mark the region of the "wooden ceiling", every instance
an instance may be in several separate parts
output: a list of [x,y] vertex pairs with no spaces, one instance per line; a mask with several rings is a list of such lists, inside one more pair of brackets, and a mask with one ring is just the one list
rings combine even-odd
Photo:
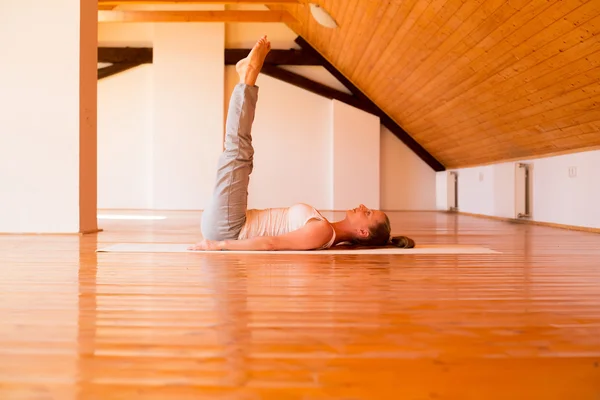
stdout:
[[288,26],[303,37],[446,167],[454,168],[600,147],[600,0],[314,0],[332,15],[340,27],[333,30],[319,26],[311,16],[308,4],[270,5],[271,10],[287,10],[299,21]]
[[[273,14],[252,14],[239,11],[231,15],[224,11],[217,16],[199,12],[193,21],[237,19],[241,21],[281,20],[311,45],[434,157],[448,168],[462,167],[576,151],[600,147],[600,0],[312,0],[329,12],[339,25],[336,30],[319,26],[311,15],[308,0],[273,0],[265,2]],[[110,9],[116,5],[150,3],[175,3],[169,0],[99,0],[101,8]],[[262,0],[178,0],[178,4],[246,3],[261,4]],[[109,12],[104,15],[117,21],[124,18],[147,18],[146,14]]]

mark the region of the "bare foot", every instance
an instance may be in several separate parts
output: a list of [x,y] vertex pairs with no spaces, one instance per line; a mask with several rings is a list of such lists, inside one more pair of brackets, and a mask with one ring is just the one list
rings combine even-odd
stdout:
[[266,56],[271,49],[271,45],[266,36],[263,36],[255,45],[247,57],[239,61],[236,65],[236,69],[240,77],[240,83],[243,83],[247,85],[254,86],[259,74]]

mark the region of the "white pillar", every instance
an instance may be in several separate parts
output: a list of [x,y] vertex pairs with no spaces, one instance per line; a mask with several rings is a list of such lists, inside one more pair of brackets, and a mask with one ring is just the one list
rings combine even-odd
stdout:
[[332,159],[333,165],[332,210],[345,210],[363,204],[369,208],[380,209],[380,121],[378,117],[333,99],[333,134]]
[[97,2],[77,0],[1,0],[0,5],[0,47],[2,54],[0,61],[0,232],[78,233],[96,231],[96,104],[97,82]]
[[215,181],[217,161],[222,149],[224,114],[224,23],[171,23],[155,25],[153,58],[154,78],[154,94],[153,187],[153,209],[205,209],[210,198]]

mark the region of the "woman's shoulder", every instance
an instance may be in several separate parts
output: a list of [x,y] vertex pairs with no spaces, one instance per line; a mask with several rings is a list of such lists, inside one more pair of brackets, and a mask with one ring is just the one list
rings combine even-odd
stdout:
[[322,219],[326,221],[327,219],[323,216],[319,210],[312,206],[306,203],[297,203],[290,207],[290,212],[299,212],[304,213],[307,215],[313,215]]
[[[290,218],[298,224],[297,228],[304,227],[309,229],[311,236],[315,237],[315,234],[323,238],[324,244],[318,248],[323,249],[328,248],[332,246],[335,240],[335,230],[333,230],[331,223],[314,207],[305,203],[298,203],[290,207]],[[311,228],[307,228],[309,224]]]
[[300,203],[302,202],[298,203],[297,203],[291,206],[290,209],[298,210],[297,209],[301,210],[305,210],[309,209],[312,210],[315,208],[310,205],[306,203]]
[[294,221],[298,228],[305,225],[310,222],[310,223],[322,226],[329,230],[331,229],[331,225],[330,221],[326,218],[314,207],[308,204],[304,203],[299,203],[292,206],[289,213],[290,218]]

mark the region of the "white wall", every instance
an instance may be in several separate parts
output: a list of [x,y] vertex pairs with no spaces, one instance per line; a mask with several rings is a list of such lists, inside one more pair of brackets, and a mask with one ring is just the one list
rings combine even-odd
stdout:
[[513,218],[515,215],[515,163],[502,163],[493,166],[494,203],[493,214],[499,217],[508,218]]
[[[153,187],[154,179],[153,175],[154,167],[153,151],[154,133],[154,64],[146,64],[98,81],[98,209],[150,209],[154,208]],[[98,25],[98,45],[110,47],[153,47],[155,28],[155,24],[143,23],[130,23],[118,24],[112,23]]]
[[154,64],[142,66],[102,80],[98,83],[99,97],[99,140],[101,144],[99,151],[99,208],[166,209],[204,209],[214,185],[214,169],[222,147],[223,120],[224,42],[224,24],[115,24],[99,25],[99,46],[149,46],[154,48]]
[[[331,164],[331,109],[329,100],[278,80],[261,74],[258,79],[259,93],[255,119],[252,131],[255,151],[254,168],[250,180],[248,206],[252,208],[281,207],[303,201],[318,208],[327,209],[331,208]],[[226,96],[228,102],[233,87],[240,81],[234,67],[227,67]],[[211,172],[215,170],[216,165],[210,168]]]
[[381,193],[381,208],[387,210],[436,210],[436,173],[422,160],[390,131],[381,125],[381,183],[380,187]]
[[[600,172],[600,151],[586,152],[536,160],[532,161],[533,165],[533,213],[536,220],[562,224],[596,228],[600,228],[600,184],[597,179]],[[577,177],[569,177],[569,167],[577,167]]]
[[91,150],[95,150],[96,124],[96,56],[87,49],[95,47],[95,28],[97,21],[94,5],[76,0],[63,0],[50,7],[34,6],[18,0],[3,0],[0,4],[0,47],[3,51],[0,66],[0,186],[2,190],[0,197],[0,232],[55,232],[76,233],[83,230],[81,220],[85,216],[79,211],[95,206],[95,180],[87,182],[90,191],[94,190],[92,204],[83,204],[86,192],[81,189],[80,176],[95,172],[95,159]]
[[153,45],[155,24],[147,23],[112,23],[108,24],[98,24],[98,36],[99,44],[103,46],[112,47],[126,46],[133,47],[152,47]]
[[449,192],[448,177],[449,171],[435,173],[436,178],[435,183],[435,206],[437,210],[449,210],[451,202],[450,200],[451,192]]
[[461,211],[471,210],[469,212],[481,214],[490,214],[494,212],[494,170],[492,166],[484,166],[486,167],[464,169],[460,171],[459,178],[458,205]]
[[343,210],[356,207],[363,204],[370,208],[380,209],[380,122],[378,117],[335,100],[330,103],[332,107],[332,151],[331,156],[333,179],[331,187],[332,193],[332,199],[331,210]]
[[[532,199],[531,206],[532,219],[536,221],[593,228],[600,228],[600,185],[596,180],[596,176],[600,171],[600,150],[535,159],[518,161],[530,164],[532,177],[531,192]],[[515,218],[515,161],[494,165],[462,169],[458,169],[459,179],[459,211],[508,218]],[[437,191],[438,209],[446,209],[443,199],[445,192]],[[569,177],[569,167],[577,167],[576,177]],[[445,171],[438,174],[438,179],[442,181]]]
[[[227,105],[233,87],[239,80],[233,66],[222,68],[223,77],[218,74],[216,62],[206,71],[208,58],[220,59],[224,44],[217,41],[213,48],[195,38],[186,43],[177,43],[181,38],[191,36],[183,32],[169,37],[161,33],[161,28],[140,24],[112,24],[100,28],[100,46],[129,46],[128,36],[135,45],[155,46],[155,63],[99,81],[101,120],[99,126],[101,147],[99,208],[134,208],[203,209],[213,184],[218,154],[212,150],[216,145],[221,151]],[[359,204],[392,209],[435,209],[435,173],[388,131],[380,128],[378,118],[340,103],[336,107],[332,101],[262,74],[257,82],[260,88],[257,113],[253,128],[255,164],[249,187],[249,207],[258,208],[286,206],[298,202],[306,202],[320,209],[333,209],[336,196],[340,201],[335,208],[355,207]],[[297,48],[293,41],[296,35],[283,24],[226,24],[224,41],[227,48],[249,48],[261,34],[268,34],[274,48]],[[340,90],[345,90],[337,80],[322,67],[285,67],[290,70]],[[211,106],[219,104],[222,110],[201,118],[218,124],[207,129],[197,129],[205,105]],[[193,88],[185,87],[185,82],[196,79],[199,73],[211,78]],[[338,151],[334,150],[334,109],[338,116]],[[362,171],[370,171],[369,176],[379,176],[352,183]],[[339,164],[336,170],[341,174],[334,185],[334,158]],[[366,168],[354,171],[356,159],[360,159]],[[333,187],[342,191],[334,197]],[[202,52],[197,51],[196,42],[203,47]],[[105,120],[111,115],[114,121]]]
[[101,80],[98,85],[98,129],[100,133],[98,139],[98,204],[103,208],[148,209],[152,208],[152,162],[153,113],[149,112],[153,107],[153,69],[151,65],[146,64]]

